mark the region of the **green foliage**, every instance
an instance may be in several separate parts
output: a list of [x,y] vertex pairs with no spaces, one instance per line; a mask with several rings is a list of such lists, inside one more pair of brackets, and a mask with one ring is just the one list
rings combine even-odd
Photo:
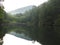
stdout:
[[[21,23],[22,25],[18,25],[17,27],[21,26],[21,27],[25,27],[24,29],[26,29],[26,30],[23,30],[23,31],[21,30],[22,28],[19,28],[18,30],[15,30],[16,32],[20,32],[20,33],[22,32],[29,36],[29,37],[32,38],[32,40],[36,40],[41,43],[42,45],[57,45],[57,44],[60,44],[60,1],[59,0],[49,0],[48,2],[43,3],[43,4],[37,7],[32,9],[32,10],[27,11],[24,14],[17,14],[15,16],[12,16],[12,17],[9,16],[11,18],[9,19],[11,22],[15,22],[15,23]],[[23,26],[22,26],[23,25]]]
[[6,27],[5,29],[6,25],[5,26],[6,22],[5,24],[6,20],[5,22],[6,19],[6,13],[3,9],[2,10],[0,6],[0,38],[2,39],[5,34],[7,31]]
[[[60,33],[59,29],[60,30],[59,28],[60,26],[59,27],[60,22],[60,18],[58,18],[60,13],[60,8],[59,10],[60,6],[58,2],[58,5],[57,3],[53,1],[52,3],[52,1],[50,2],[44,3],[44,4],[40,6],[38,12],[39,10],[39,15],[40,19],[39,17],[40,25],[40,29],[38,33],[39,33],[38,36],[37,41],[43,44],[44,45],[55,45],[60,44],[60,40],[59,42],[60,39],[60,35],[59,37]],[[59,3],[59,0],[58,1]]]

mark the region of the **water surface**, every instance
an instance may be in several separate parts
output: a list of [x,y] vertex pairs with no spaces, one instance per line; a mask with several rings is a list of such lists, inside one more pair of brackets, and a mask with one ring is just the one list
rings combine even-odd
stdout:
[[33,41],[30,41],[25,39],[19,38],[15,36],[10,34],[6,34],[3,39],[4,41],[3,45],[42,45],[40,44],[39,44],[36,40],[34,44]]

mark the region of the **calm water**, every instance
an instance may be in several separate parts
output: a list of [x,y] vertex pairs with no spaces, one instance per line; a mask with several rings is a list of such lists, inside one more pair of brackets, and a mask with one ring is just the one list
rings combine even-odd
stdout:
[[9,34],[6,34],[3,39],[4,41],[3,45],[42,45],[40,44],[36,41],[34,42],[36,43],[31,43],[34,41],[30,41],[20,38],[17,37]]

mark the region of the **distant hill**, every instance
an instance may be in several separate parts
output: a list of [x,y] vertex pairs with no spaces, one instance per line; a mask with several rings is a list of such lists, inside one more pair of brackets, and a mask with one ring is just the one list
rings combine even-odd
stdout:
[[31,5],[26,7],[25,7],[14,10],[9,12],[9,13],[13,14],[17,14],[24,13],[24,12],[36,7],[37,6]]

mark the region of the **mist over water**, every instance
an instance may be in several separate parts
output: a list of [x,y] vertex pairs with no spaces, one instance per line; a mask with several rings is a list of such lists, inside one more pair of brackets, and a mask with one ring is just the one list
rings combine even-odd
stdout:
[[3,41],[3,45],[42,45],[40,44],[39,44],[36,40],[34,44],[33,41],[26,40],[15,36],[10,34],[6,34],[3,39],[4,43]]

